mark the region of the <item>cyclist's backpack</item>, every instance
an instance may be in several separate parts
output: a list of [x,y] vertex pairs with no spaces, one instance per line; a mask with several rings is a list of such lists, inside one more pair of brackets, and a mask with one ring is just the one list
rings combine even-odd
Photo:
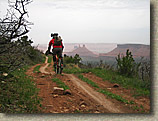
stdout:
[[55,39],[54,42],[54,46],[61,46],[62,45],[61,42],[63,40],[59,39],[61,40],[58,39]]

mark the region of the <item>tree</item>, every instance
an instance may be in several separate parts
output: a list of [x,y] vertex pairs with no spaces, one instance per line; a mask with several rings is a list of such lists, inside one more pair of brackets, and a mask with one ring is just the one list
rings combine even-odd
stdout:
[[81,60],[80,56],[78,55],[80,54],[76,54],[74,57],[74,62],[75,64],[79,64],[79,63]]
[[8,11],[5,17],[4,18],[0,18],[0,73],[13,71],[14,70],[24,63],[24,59],[22,55],[24,53],[25,45],[29,45],[31,44],[30,42],[32,41],[27,41],[27,39],[25,38],[18,39],[21,37],[25,35],[29,32],[29,26],[33,24],[32,23],[27,21],[26,18],[28,14],[26,7],[30,2],[33,2],[30,0],[15,0],[15,2],[13,2],[9,0],[8,2],[9,4],[9,9],[6,11]]
[[140,77],[144,82],[146,81],[150,81],[150,60],[146,59],[143,57],[141,57],[141,61],[140,64],[141,62],[139,71]]
[[128,50],[130,49],[127,49],[126,54],[126,56],[123,56],[121,59],[120,53],[117,58],[116,57],[118,71],[122,74],[127,76],[131,76],[135,75],[138,71],[138,69],[140,65],[141,64],[136,64],[134,58],[133,60],[133,56],[132,53]]
[[82,60],[78,54],[77,53],[74,57],[70,56],[70,57],[65,54],[64,55],[64,63],[69,64],[67,63],[72,63],[79,64],[81,60]]
[[33,1],[29,0],[17,0],[14,2],[12,2],[9,0],[9,5],[10,9],[8,9],[8,13],[7,13],[5,18],[1,19],[0,20],[0,35],[1,39],[5,39],[6,41],[11,42],[11,40],[22,36],[28,33],[29,31],[29,25],[32,25],[32,23],[27,21],[25,18],[26,14],[28,17],[28,11],[26,9],[26,5],[27,5],[31,2]]

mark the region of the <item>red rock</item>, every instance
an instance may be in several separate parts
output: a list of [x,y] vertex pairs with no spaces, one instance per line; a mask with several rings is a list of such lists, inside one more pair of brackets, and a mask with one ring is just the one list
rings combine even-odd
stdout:
[[64,94],[64,89],[62,88],[54,87],[53,89],[53,93],[51,94],[55,94],[62,95]]
[[114,88],[118,88],[120,86],[118,84],[114,84],[113,86]]
[[71,91],[67,89],[68,90],[65,90],[63,94],[66,95],[71,95]]

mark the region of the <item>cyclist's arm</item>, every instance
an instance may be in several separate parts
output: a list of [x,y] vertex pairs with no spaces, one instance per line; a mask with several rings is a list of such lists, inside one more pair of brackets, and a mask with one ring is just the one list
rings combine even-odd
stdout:
[[64,47],[62,42],[61,40],[62,50]]
[[52,39],[49,43],[48,49],[49,53],[51,48],[52,43]]

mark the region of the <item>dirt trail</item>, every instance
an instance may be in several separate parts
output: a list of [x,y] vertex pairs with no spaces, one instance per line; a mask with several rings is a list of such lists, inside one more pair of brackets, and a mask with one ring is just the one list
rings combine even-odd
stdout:
[[[43,107],[41,108],[43,113],[139,113],[140,110],[132,110],[131,105],[120,102],[115,99],[109,98],[105,95],[96,91],[94,88],[85,82],[79,79],[76,75],[72,74],[67,74],[63,73],[62,75],[58,74],[56,74],[53,70],[53,61],[50,63],[48,63],[48,57],[46,57],[45,63],[36,65],[31,67],[26,73],[28,75],[34,77],[33,81],[36,83],[36,87],[40,89],[38,95],[40,97],[43,99],[41,103]],[[144,109],[148,112],[150,109],[150,102],[147,98],[140,97],[140,99],[135,99],[132,97],[131,90],[127,90],[121,87],[117,88],[113,88],[113,84],[108,81],[104,81],[100,78],[90,72],[91,73],[87,73],[83,74],[86,78],[88,78],[94,82],[99,85],[99,87],[103,89],[105,88],[114,94],[116,94],[120,95],[126,99],[130,101],[130,100],[134,100],[137,104],[145,106]],[[59,86],[52,79],[57,78],[63,82],[68,86],[71,93],[70,95],[63,95],[57,94],[57,95],[53,93],[53,88]],[[39,65],[41,65],[40,69],[38,70],[42,73],[33,73],[34,68]],[[134,103],[133,106],[135,105]]]
[[66,75],[71,79],[74,84],[80,88],[86,92],[84,93],[86,93],[90,96],[101,105],[105,106],[103,107],[106,108],[109,112],[118,113],[122,113],[124,112],[115,105],[107,99],[106,99],[104,95],[98,92],[97,92],[86,83],[82,81],[73,75],[71,74],[64,74]]
[[48,57],[46,55],[46,59],[44,65],[40,67],[39,71],[44,74],[50,74],[54,75],[56,73],[52,71],[49,71],[51,72],[46,71],[46,67],[47,68],[49,64],[48,61]]
[[[124,113],[121,109],[121,108],[117,106],[118,105],[112,103],[112,102],[107,99],[106,98],[104,95],[96,91],[92,88],[86,83],[82,81],[72,74],[63,74],[65,75],[69,78],[78,89],[78,90],[82,90],[81,89],[87,94],[94,100],[101,105],[103,105],[104,108],[110,112],[115,113]],[[52,72],[47,72],[45,69],[48,67],[49,63],[47,63],[48,59],[48,57],[46,57],[45,64],[43,67],[42,65],[40,69],[39,69],[41,73],[47,74],[51,74],[53,75],[56,73]]]
[[[109,98],[101,93],[100,93],[88,84],[78,78],[73,74],[67,74],[63,73],[62,75],[58,74],[56,74],[53,70],[53,61],[50,63],[48,63],[48,57],[46,57],[45,63],[36,65],[31,67],[26,73],[28,75],[34,77],[33,81],[36,83],[36,87],[40,89],[38,95],[40,97],[43,99],[41,103],[42,103],[42,108],[41,108],[43,113],[137,113],[140,111],[138,110],[133,110],[130,105],[123,103],[114,99]],[[108,81],[102,81],[102,79],[98,77],[91,73],[82,74],[100,86],[99,87],[103,89],[105,88],[115,94],[121,95],[122,97],[127,98],[130,102],[130,100],[134,100],[137,104],[145,106],[144,109],[148,111],[150,108],[150,101],[144,98],[140,97],[140,99],[134,99],[131,95],[131,90],[127,90],[121,87],[117,88],[113,88],[113,84]],[[55,81],[54,83],[52,78],[58,78],[67,85],[70,89],[71,94],[69,95],[54,95],[53,92],[53,88],[58,86]],[[33,73],[34,68],[39,65],[41,65],[40,69],[38,70],[42,73]]]
[[45,62],[44,66],[41,66],[39,70],[40,72],[46,74],[51,74],[48,72],[44,70],[48,67],[49,63],[46,62],[48,62],[48,58],[47,56]]

